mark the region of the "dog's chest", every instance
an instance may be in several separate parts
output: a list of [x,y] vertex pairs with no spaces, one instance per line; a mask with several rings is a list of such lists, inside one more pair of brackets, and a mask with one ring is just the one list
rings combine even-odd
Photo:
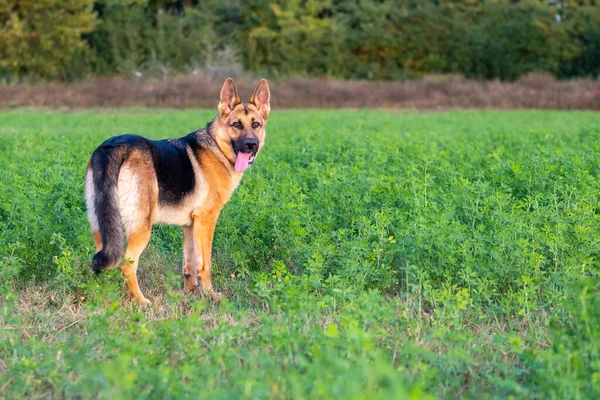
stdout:
[[192,224],[194,213],[196,215],[207,212],[214,213],[219,213],[222,208],[229,200],[231,196],[241,181],[241,174],[235,176],[225,185],[221,183],[216,185],[205,178],[202,174],[198,174],[198,178],[194,192],[187,196],[178,204],[159,205],[157,214],[154,223],[170,224],[184,226]]

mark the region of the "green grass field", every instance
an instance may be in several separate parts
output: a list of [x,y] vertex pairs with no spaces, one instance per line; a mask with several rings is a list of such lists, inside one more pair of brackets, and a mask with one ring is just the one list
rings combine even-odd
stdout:
[[241,398],[304,399],[323,398],[516,398],[551,399],[600,398],[600,114],[580,112],[492,112],[400,113],[381,111],[274,111],[269,122],[266,146],[221,214],[214,241],[213,282],[226,299],[219,305],[199,293],[181,293],[181,232],[179,227],[155,226],[151,244],[140,262],[140,285],[153,304],[145,309],[130,301],[118,270],[94,277],[88,264],[94,248],[85,213],[83,178],[89,155],[105,138],[122,133],[138,133],[153,138],[181,136],[205,125],[215,112],[126,109],[121,111],[58,112],[30,111],[0,111],[0,398]]

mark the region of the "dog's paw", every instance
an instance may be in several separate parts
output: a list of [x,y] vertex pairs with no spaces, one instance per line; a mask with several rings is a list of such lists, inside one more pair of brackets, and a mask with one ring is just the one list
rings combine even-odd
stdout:
[[220,302],[222,299],[222,293],[220,292],[216,292],[212,291],[211,294],[212,299],[215,301]]
[[152,304],[150,300],[149,299],[145,297],[140,297],[142,298],[136,298],[136,300],[140,305],[147,306]]
[[193,292],[199,285],[198,279],[190,275],[186,276],[184,276],[183,285],[184,292],[187,293]]
[[184,283],[184,289],[183,287],[184,293],[189,293],[194,292],[198,285],[196,285]]

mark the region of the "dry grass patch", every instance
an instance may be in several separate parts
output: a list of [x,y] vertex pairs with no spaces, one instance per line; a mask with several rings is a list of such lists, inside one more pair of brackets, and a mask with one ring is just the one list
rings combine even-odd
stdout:
[[[463,109],[531,109],[600,110],[600,80],[584,79],[580,80],[558,81],[548,74],[530,74],[513,83],[496,81],[477,81],[467,80],[459,76],[427,76],[420,79],[402,82],[347,81],[323,78],[288,78],[272,82],[272,109],[297,108],[372,108],[434,110]],[[19,107],[66,108],[72,109],[89,108],[112,108],[138,106],[145,107],[188,108],[216,108],[215,94],[219,92],[223,80],[214,77],[196,76],[179,76],[162,80],[137,80],[120,77],[98,78],[71,84],[59,83],[23,84],[0,87],[0,108]],[[249,78],[236,79],[241,93],[250,93],[255,83]]]

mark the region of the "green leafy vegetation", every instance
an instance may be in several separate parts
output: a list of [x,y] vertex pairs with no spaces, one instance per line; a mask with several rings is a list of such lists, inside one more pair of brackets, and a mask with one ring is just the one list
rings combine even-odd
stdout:
[[140,285],[153,304],[145,309],[130,301],[118,270],[94,277],[88,264],[94,248],[85,213],[83,179],[89,155],[105,138],[122,133],[139,133],[152,138],[179,137],[204,125],[214,111],[127,110],[72,112],[3,111],[0,118],[0,397],[201,398],[594,398],[600,397],[600,117],[597,113],[522,111],[498,112],[405,113],[378,111],[274,111],[269,122],[266,146],[223,211],[217,226],[214,247],[214,283],[226,299],[219,305],[199,293],[184,295],[181,289],[181,232],[179,227],[155,226],[151,243],[140,262]]
[[25,76],[37,78],[66,78],[70,67],[70,62],[73,58],[82,57],[85,53],[86,47],[80,36],[93,30],[96,17],[92,12],[93,0],[0,0],[0,76],[8,80],[17,80]]
[[68,81],[94,75],[122,74],[157,78],[177,73],[230,74],[233,69],[238,75],[245,70],[273,77],[294,75],[323,76],[352,79],[396,80],[441,73],[460,74],[472,79],[498,79],[511,81],[531,72],[545,72],[561,78],[597,77],[600,72],[600,3],[595,0],[494,0],[366,0],[356,1],[334,0],[88,0],[81,2],[70,0],[0,0],[0,70],[0,79],[11,81],[57,78]]

